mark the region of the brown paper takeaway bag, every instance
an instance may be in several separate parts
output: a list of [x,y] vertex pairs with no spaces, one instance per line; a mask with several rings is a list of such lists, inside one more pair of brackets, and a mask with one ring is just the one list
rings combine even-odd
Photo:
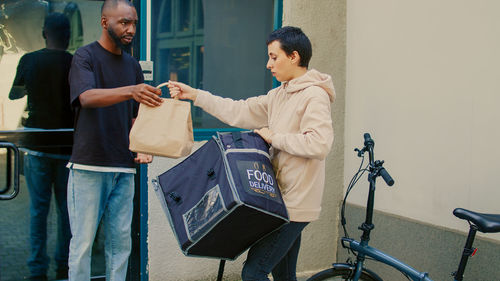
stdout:
[[147,154],[172,158],[177,158],[189,155],[194,144],[191,114],[191,107],[189,102],[168,98],[164,98],[162,104],[157,107],[150,107],[146,105],[140,104],[138,114],[129,135],[130,141],[129,150]]

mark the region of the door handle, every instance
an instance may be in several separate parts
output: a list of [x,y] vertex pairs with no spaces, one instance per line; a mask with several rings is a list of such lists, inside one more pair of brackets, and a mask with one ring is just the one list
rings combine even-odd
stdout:
[[[6,187],[0,191],[2,191],[0,195],[0,200],[10,200],[16,197],[19,192],[19,151],[16,145],[12,143],[8,142],[0,142],[0,148],[7,148],[6,161]],[[14,164],[13,175],[12,173],[12,156],[14,159]],[[9,194],[3,194],[10,190],[13,191]]]
[[0,194],[4,194],[8,192],[10,188],[11,184],[11,176],[10,176],[12,172],[12,163],[7,159],[12,159],[12,150],[8,149],[7,148],[6,155],[6,162],[5,172],[6,184],[0,190]]

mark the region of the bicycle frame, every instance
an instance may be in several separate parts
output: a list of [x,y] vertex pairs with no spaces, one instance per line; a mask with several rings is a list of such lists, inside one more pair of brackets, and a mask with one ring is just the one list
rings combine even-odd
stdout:
[[[410,266],[387,254],[379,250],[368,245],[369,235],[368,233],[368,240],[364,238],[359,242],[353,239],[344,237],[340,239],[344,248],[349,248],[358,253],[354,271],[354,276],[352,280],[357,281],[361,275],[365,258],[367,256],[392,267],[405,274],[413,280],[416,281],[433,281],[428,277],[428,273],[424,272],[420,272]],[[472,247],[478,228],[471,223],[469,232],[459,265],[457,272],[453,273],[455,281],[463,281],[463,276],[468,259],[474,252],[474,248]]]
[[433,281],[428,277],[428,273],[424,272],[420,272],[416,270],[410,266],[387,254],[375,248],[368,246],[367,243],[361,243],[353,239],[347,238],[342,238],[341,240],[343,247],[349,248],[357,252],[358,257],[357,262],[355,266],[355,271],[354,276],[352,280],[357,281],[361,275],[362,270],[363,268],[364,260],[366,256],[370,257],[378,261],[388,265],[408,275],[412,280],[417,281]]

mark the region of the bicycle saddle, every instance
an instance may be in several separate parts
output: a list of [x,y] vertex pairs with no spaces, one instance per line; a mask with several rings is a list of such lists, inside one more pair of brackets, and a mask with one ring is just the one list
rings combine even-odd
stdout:
[[486,214],[478,213],[464,209],[460,208],[456,208],[452,213],[457,217],[471,222],[478,227],[478,231],[485,233],[493,233],[500,232],[500,214]]

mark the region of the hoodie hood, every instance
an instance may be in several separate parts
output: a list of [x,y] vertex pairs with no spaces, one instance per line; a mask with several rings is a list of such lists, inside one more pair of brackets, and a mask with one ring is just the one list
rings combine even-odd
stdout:
[[316,86],[320,87],[326,91],[329,96],[330,102],[334,103],[335,97],[335,91],[332,80],[330,75],[321,73],[314,69],[309,70],[303,75],[299,77],[283,83],[283,88],[287,93],[291,94],[302,90],[308,87],[312,86]]

